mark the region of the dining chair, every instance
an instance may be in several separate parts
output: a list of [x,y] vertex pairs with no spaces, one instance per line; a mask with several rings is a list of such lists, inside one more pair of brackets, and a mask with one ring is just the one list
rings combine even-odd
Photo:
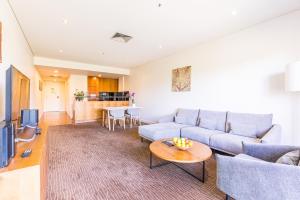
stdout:
[[133,123],[137,122],[138,120],[139,125],[141,125],[140,114],[140,108],[128,108],[126,111],[126,117],[129,118],[130,122],[130,128],[132,128]]
[[[114,110],[109,110],[109,114],[108,118],[109,122],[111,120],[113,120],[113,124],[112,122],[113,128],[113,132],[114,130],[115,124],[118,120],[120,125],[121,125],[120,122],[121,120],[123,123],[123,127],[125,131],[125,121],[126,119],[125,114],[125,110],[123,109],[112,109]],[[109,130],[111,130],[110,124],[109,126]]]

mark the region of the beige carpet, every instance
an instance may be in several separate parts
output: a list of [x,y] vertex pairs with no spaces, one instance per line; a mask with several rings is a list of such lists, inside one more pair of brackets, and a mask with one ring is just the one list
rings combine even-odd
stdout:
[[[152,199],[150,200],[169,199],[188,200],[193,199],[201,200],[224,199],[224,195],[216,188],[215,181],[215,161],[211,158],[206,165],[206,183],[202,183],[172,164],[166,165],[159,168],[149,169],[149,152],[147,143],[141,143],[137,134],[137,128],[124,131],[119,128],[113,132],[109,132],[96,123],[87,123],[79,125],[67,125],[50,127],[48,132],[49,140],[49,165],[48,178],[47,199],[52,200],[87,200],[102,199],[115,200],[120,199],[125,200]],[[202,172],[199,164],[196,166],[186,166],[192,171]],[[154,162],[161,162],[157,160]]]

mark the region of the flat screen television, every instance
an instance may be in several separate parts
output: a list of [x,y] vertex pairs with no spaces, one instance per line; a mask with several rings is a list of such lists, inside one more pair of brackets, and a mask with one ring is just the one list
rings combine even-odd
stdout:
[[6,77],[5,110],[5,122],[1,124],[0,129],[0,167],[4,167],[8,165],[10,158],[14,157],[15,153],[15,133],[16,127],[18,127],[20,123],[20,118],[21,120],[20,114],[22,109],[29,109],[30,91],[30,79],[14,67],[10,66],[6,72]]
[[12,66],[6,70],[6,92],[5,121],[9,123],[13,122],[17,127],[20,123],[20,114],[22,109],[27,109],[29,108],[30,92],[30,79],[14,67]]

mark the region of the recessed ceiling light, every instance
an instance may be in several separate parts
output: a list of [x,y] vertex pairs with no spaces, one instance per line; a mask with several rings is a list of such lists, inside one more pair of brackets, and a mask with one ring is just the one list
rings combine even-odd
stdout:
[[238,15],[237,14],[237,11],[235,10],[234,10],[230,13],[234,16]]
[[162,49],[163,48],[162,45],[159,45],[159,48]]
[[58,70],[54,70],[54,73],[58,73]]
[[63,23],[66,24],[68,24],[68,20],[67,19],[63,19]]
[[60,48],[59,53],[63,53],[63,50],[61,49]]

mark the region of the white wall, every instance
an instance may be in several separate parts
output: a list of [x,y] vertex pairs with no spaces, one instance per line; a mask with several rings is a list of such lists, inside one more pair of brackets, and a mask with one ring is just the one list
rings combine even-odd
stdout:
[[5,72],[7,68],[11,65],[13,65],[30,79],[30,104],[31,108],[36,108],[40,109],[40,114],[42,114],[42,95],[38,88],[40,77],[33,65],[33,56],[21,30],[6,0],[0,0],[0,20],[2,23],[2,59],[3,63],[0,63],[0,120],[4,120],[5,106]]
[[[296,127],[299,120],[293,112],[293,103],[295,95],[284,91],[284,71],[287,64],[296,60],[300,60],[300,12],[298,11],[272,20],[224,37],[206,43],[145,65],[135,68],[131,70],[130,83],[131,90],[137,92],[136,101],[138,105],[144,107],[142,114],[143,120],[155,120],[163,115],[174,112],[176,108],[198,108],[225,111],[245,112],[256,113],[274,113],[274,123],[280,123],[283,127],[283,137],[284,143],[296,143],[296,138],[300,142],[300,138],[295,135],[300,132]],[[192,66],[192,87],[191,92],[180,92],[182,93],[171,92],[171,69],[179,67],[188,66]]]
[[118,90],[121,92],[125,91],[129,91],[129,76],[121,76],[123,77],[119,77],[118,80]]
[[72,106],[74,99],[74,94],[76,90],[87,92],[88,91],[87,80],[87,76],[85,75],[77,75],[71,74],[66,84],[67,92],[68,93],[67,100],[67,111],[68,115],[72,118]]

